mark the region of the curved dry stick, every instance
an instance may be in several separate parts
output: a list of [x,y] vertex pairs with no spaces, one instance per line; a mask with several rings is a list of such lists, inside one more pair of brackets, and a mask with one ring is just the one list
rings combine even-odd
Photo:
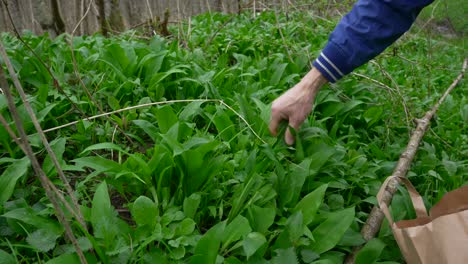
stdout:
[[[434,115],[442,103],[448,95],[459,83],[463,77],[468,63],[468,59],[465,58],[461,71],[457,78],[455,79],[435,105],[420,119],[416,119],[417,126],[414,132],[412,133],[411,138],[405,150],[401,155],[399,160],[391,176],[389,177],[405,177],[413,160],[424,135],[429,126],[431,120]],[[375,237],[375,236],[380,229],[384,216],[381,210],[376,206],[374,206],[365,224],[361,230],[361,234],[366,241],[368,241]],[[387,188],[383,197],[383,202],[389,206],[399,184],[398,180],[391,180]],[[346,259],[345,263],[349,264],[355,262],[355,258],[357,254],[362,247],[355,247],[350,255]]]
[[[27,139],[26,133],[15,104],[14,99],[9,87],[3,68],[0,65],[0,82],[2,87],[4,87],[4,92],[7,99],[8,107],[13,118],[20,136],[20,140],[27,156],[30,160],[31,164],[45,191],[46,195],[52,204],[59,221],[63,226],[65,230],[66,237],[70,240],[74,247],[78,256],[79,256],[81,263],[88,263],[80,247],[69,223],[66,219],[65,214],[56,198],[57,192],[55,192],[50,188],[53,184],[43,171]],[[0,46],[3,50],[2,42],[0,40]],[[8,64],[8,59],[6,56],[5,60]]]

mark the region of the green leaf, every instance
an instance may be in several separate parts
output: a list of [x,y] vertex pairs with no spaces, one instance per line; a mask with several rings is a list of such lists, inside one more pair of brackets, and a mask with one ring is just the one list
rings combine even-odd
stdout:
[[92,156],[88,157],[85,157],[79,158],[72,160],[78,167],[88,167],[93,169],[97,172],[109,172],[107,171],[119,172],[122,170],[121,165],[116,162],[112,160],[97,156]]
[[290,241],[294,244],[303,234],[304,232],[304,227],[302,211],[299,210],[294,213],[288,218],[286,223],[286,227],[288,231]]
[[113,143],[107,142],[103,142],[105,143],[100,143],[92,145],[84,149],[80,154],[81,155],[83,155],[85,153],[96,150],[101,150],[105,149],[118,151],[126,154],[130,154],[129,153],[123,150],[120,146]]
[[17,262],[13,256],[5,251],[0,249],[0,264],[13,264],[17,263]]
[[241,215],[238,215],[232,222],[227,225],[224,231],[222,242],[222,247],[221,251],[222,251],[228,247],[231,243],[237,241],[252,231],[248,221],[246,218]]
[[260,233],[266,234],[268,230],[268,229],[274,222],[274,221],[276,214],[275,209],[270,207],[264,208],[259,207],[255,205],[251,205],[253,206],[248,207],[248,216],[250,224],[253,230]]
[[369,241],[368,241],[366,245],[362,248],[356,256],[355,263],[358,264],[362,264],[373,263],[378,260],[379,257],[386,245],[386,244],[377,238],[375,238]]
[[37,250],[43,252],[47,252],[51,250],[55,247],[56,241],[60,236],[51,230],[47,229],[39,229],[28,235],[27,239],[26,237],[27,242]]
[[183,236],[189,235],[193,233],[194,229],[195,231],[196,223],[190,218],[186,218],[179,223],[178,224],[175,231],[176,235]]
[[324,184],[319,187],[310,193],[305,196],[301,201],[299,201],[293,211],[294,212],[301,211],[303,216],[304,222],[305,225],[309,225],[313,220],[319,208],[323,201],[326,190],[328,186],[327,184]]
[[315,242],[311,245],[311,249],[318,254],[321,254],[333,248],[342,238],[346,231],[350,226],[354,219],[354,213],[355,215],[354,207],[335,212],[329,214],[324,222],[312,231],[313,237],[315,238]]
[[150,122],[146,120],[133,120],[132,122],[137,126],[141,128],[154,142],[157,142],[159,137],[158,133],[159,131],[155,125],[154,125]]
[[160,130],[162,133],[166,133],[174,124],[178,122],[178,118],[174,112],[171,106],[167,105],[162,107],[157,110],[156,115],[156,116]]
[[190,103],[186,106],[183,109],[179,114],[179,118],[180,120],[191,121],[192,118],[197,115],[202,111],[201,106],[204,102],[200,101],[195,101]]
[[185,198],[183,204],[183,211],[186,217],[194,219],[194,217],[197,211],[201,200],[201,196],[199,194],[195,193],[194,193],[190,195],[191,196]]
[[243,243],[243,248],[247,258],[248,259],[261,247],[267,242],[267,241],[264,235],[260,233],[256,232],[251,232],[253,233],[250,233],[244,238]]
[[0,177],[0,205],[2,205],[8,200],[9,200],[12,195],[16,185],[17,181],[26,174],[30,165],[30,160],[26,157],[19,160],[13,160],[11,164],[5,170]]
[[275,250],[276,255],[273,258],[271,263],[274,264],[297,264],[299,263],[298,260],[294,247],[291,247],[287,249],[279,249]]
[[194,254],[190,261],[191,264],[215,264],[220,246],[224,230],[227,222],[223,221],[214,226],[207,231],[199,241],[195,247]]
[[[50,141],[50,146],[58,161],[60,165],[62,165],[63,159],[63,155],[65,150],[66,140],[65,138],[58,138],[51,142]],[[49,154],[48,154],[45,159],[42,166],[44,171],[47,175],[52,176],[56,174],[55,167],[51,159]],[[54,173],[52,174],[53,169]]]
[[43,229],[52,232],[57,235],[62,235],[63,229],[56,220],[42,216],[38,215],[32,208],[28,207],[22,207],[9,211],[2,215],[3,217],[18,220],[33,226],[39,229]]
[[341,240],[338,244],[338,245],[343,246],[359,246],[365,243],[365,241],[361,234],[351,229],[348,229]]
[[156,223],[158,214],[158,209],[156,204],[149,198],[145,196],[139,196],[135,201],[132,208],[132,215],[135,222],[140,226],[148,225],[152,231]]

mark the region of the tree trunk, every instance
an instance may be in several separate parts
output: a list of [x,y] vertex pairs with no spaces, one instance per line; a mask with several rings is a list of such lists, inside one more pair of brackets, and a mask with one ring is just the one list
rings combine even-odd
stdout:
[[111,0],[111,4],[109,20],[109,27],[114,31],[119,32],[119,33],[124,31],[125,29],[125,25],[123,17],[120,8],[120,0]]
[[103,0],[97,0],[98,9],[99,13],[98,18],[101,30],[101,32],[106,38],[108,35],[108,33],[109,31],[106,19],[105,10],[105,1]]
[[56,34],[59,35],[66,32],[65,24],[63,20],[60,12],[59,5],[57,0],[51,0],[52,16],[54,28]]

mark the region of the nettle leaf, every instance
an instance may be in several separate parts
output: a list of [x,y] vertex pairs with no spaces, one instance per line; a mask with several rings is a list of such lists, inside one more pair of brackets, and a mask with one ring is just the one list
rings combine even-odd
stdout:
[[214,226],[207,231],[199,241],[195,247],[194,254],[190,261],[191,264],[214,263],[216,263],[216,261],[221,242],[226,225],[226,221],[223,221]]
[[19,160],[12,160],[12,162],[5,170],[0,177],[0,205],[2,205],[8,200],[9,200],[12,195],[16,185],[17,181],[26,174],[29,168],[30,164],[30,160],[26,157]]
[[306,225],[310,224],[313,220],[319,208],[323,201],[326,190],[328,186],[329,185],[326,184],[322,185],[312,192],[308,194],[300,201],[297,204],[293,211],[294,212],[301,211],[303,216],[303,221],[305,225]]
[[267,241],[264,235],[260,233],[256,232],[251,232],[253,233],[250,233],[244,238],[243,243],[243,248],[247,258],[248,259],[257,252],[257,250],[267,243]]
[[335,212],[329,214],[324,222],[312,231],[312,234],[316,241],[311,245],[311,249],[318,254],[323,253],[333,248],[342,238],[346,231],[350,226],[354,219],[355,212],[354,207]]
[[276,255],[273,258],[271,263],[274,264],[286,264],[284,263],[293,264],[299,264],[296,252],[294,247],[289,247],[291,248],[283,249],[279,249],[275,250]]
[[375,238],[369,241],[368,241],[366,245],[362,248],[356,256],[355,263],[357,264],[361,264],[374,263],[379,257],[383,249],[385,248],[386,244],[377,238]]
[[132,208],[132,214],[133,218],[138,225],[142,226],[146,225],[153,229],[156,223],[156,219],[158,215],[158,209],[156,204],[149,198],[145,196],[139,196],[135,201]]
[[26,239],[27,242],[37,250],[43,252],[47,252],[51,250],[55,247],[57,238],[61,236],[51,230],[47,229],[39,229],[28,235]]
[[231,243],[237,241],[252,231],[248,221],[246,218],[241,215],[238,215],[232,222],[227,225],[224,231],[224,233],[222,241],[222,247],[221,251],[222,251],[228,247]]

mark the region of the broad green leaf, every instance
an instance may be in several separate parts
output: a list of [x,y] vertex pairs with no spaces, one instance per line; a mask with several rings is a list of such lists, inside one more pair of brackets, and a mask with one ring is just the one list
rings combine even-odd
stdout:
[[225,111],[219,110],[216,114],[213,119],[213,122],[218,132],[218,136],[219,136],[225,141],[229,141],[233,139],[236,133],[235,127],[229,116]]
[[63,229],[59,223],[55,220],[38,215],[32,208],[28,207],[24,207],[15,209],[9,211],[2,215],[4,217],[18,220],[33,226],[39,229],[47,230],[57,235],[61,235],[63,233]]
[[161,133],[166,133],[174,124],[178,122],[178,118],[174,112],[171,106],[167,105],[158,109],[156,113],[156,117],[158,126],[160,129]]
[[350,228],[350,229],[347,230],[344,235],[340,242],[339,241],[338,245],[343,246],[359,246],[365,243],[365,241],[361,234],[360,233],[355,231]]
[[178,223],[175,231],[176,235],[184,236],[192,234],[195,229],[196,225],[196,223],[190,218],[186,218],[179,223]]
[[28,235],[27,239],[26,237],[27,242],[37,250],[43,252],[47,252],[51,250],[55,247],[56,241],[60,236],[51,230],[47,229],[39,229]]
[[149,198],[145,196],[139,196],[135,201],[132,208],[132,214],[133,218],[138,225],[142,226],[146,225],[150,227],[151,231],[153,229],[156,223],[158,214],[158,209],[155,203]]
[[350,226],[354,219],[354,213],[355,215],[354,207],[335,212],[329,214],[324,222],[312,231],[313,237],[315,238],[315,242],[310,247],[313,251],[319,254],[323,253],[333,248],[342,238],[346,231]]
[[270,80],[270,85],[272,86],[276,86],[279,82],[288,64],[287,63],[283,63],[281,64],[277,64],[273,65],[274,71],[274,72],[271,79]]
[[30,165],[30,160],[26,157],[19,160],[12,160],[12,162],[0,176],[0,205],[2,205],[8,200],[9,200],[15,188],[17,181],[26,174]]
[[194,217],[197,211],[201,200],[201,196],[199,194],[195,193],[194,193],[190,195],[191,196],[185,198],[183,204],[183,211],[186,217],[194,219]]
[[110,201],[107,185],[105,181],[99,184],[94,195],[92,203],[91,214],[90,220],[93,227],[94,235],[97,238],[103,239],[104,243],[107,248],[111,248],[111,244],[114,248],[116,244],[116,236],[119,234],[123,236],[125,233],[124,226],[120,224],[117,218],[116,213],[113,208]]
[[271,263],[274,264],[286,264],[284,263],[293,264],[297,264],[299,263],[296,252],[294,247],[291,247],[287,249],[279,249],[275,250],[276,255],[273,257]]
[[286,223],[286,227],[288,231],[290,241],[294,243],[303,235],[304,231],[304,225],[302,211],[299,210],[294,213],[288,218]]
[[0,264],[13,264],[17,263],[17,262],[14,257],[14,256],[1,249],[0,250]]
[[260,233],[265,234],[267,233],[268,229],[274,222],[274,221],[276,214],[275,209],[270,207],[264,208],[259,207],[255,205],[251,205],[253,206],[248,207],[247,213],[250,224],[253,230]]
[[158,132],[159,134],[159,131],[155,125],[154,125],[150,122],[146,120],[133,120],[132,122],[139,127],[155,142],[157,142],[159,137]]
[[90,157],[85,157],[79,158],[72,160],[78,167],[88,167],[93,169],[98,172],[107,172],[109,171],[118,172],[122,170],[121,165],[116,162],[112,160],[97,156],[88,156]]
[[[64,138],[58,138],[51,142],[50,141],[50,146],[58,161],[60,165],[62,165],[64,150],[65,152],[66,139]],[[50,157],[50,155],[47,155],[44,161],[42,166],[44,171],[49,177],[56,174],[56,170],[53,175],[51,170],[55,169],[55,167]]]
[[300,253],[303,261],[306,263],[310,263],[315,260],[321,257],[316,253],[312,251],[307,249],[302,249]]
[[304,220],[304,224],[306,225],[310,224],[313,220],[321,204],[322,204],[325,193],[328,186],[327,184],[323,184],[315,190],[308,194],[300,201],[297,204],[293,211],[293,212],[302,211],[303,218]]
[[373,263],[378,260],[379,257],[383,249],[385,248],[386,244],[377,238],[375,238],[369,241],[368,241],[366,245],[360,250],[356,256],[355,263],[358,264],[362,264]]
[[179,114],[179,118],[180,120],[191,121],[192,118],[197,115],[202,111],[201,106],[204,102],[200,101],[194,101],[185,106],[181,112]]
[[222,251],[228,247],[231,243],[237,241],[252,231],[248,221],[246,218],[241,215],[238,215],[232,222],[228,224],[224,230],[224,232],[222,242],[222,247],[221,251]]
[[223,235],[224,230],[227,222],[223,221],[214,226],[207,231],[199,241],[195,247],[193,256],[190,261],[191,264],[211,264],[216,262],[217,257]]
[[103,142],[105,143],[100,143],[92,145],[84,149],[80,154],[81,155],[90,151],[107,149],[109,150],[113,150],[118,151],[123,153],[128,154],[128,152],[124,151],[120,146],[113,143],[107,142]]
[[260,233],[256,232],[251,232],[253,233],[250,233],[244,238],[243,243],[243,248],[247,258],[248,259],[261,247],[267,242],[267,241],[264,235]]

